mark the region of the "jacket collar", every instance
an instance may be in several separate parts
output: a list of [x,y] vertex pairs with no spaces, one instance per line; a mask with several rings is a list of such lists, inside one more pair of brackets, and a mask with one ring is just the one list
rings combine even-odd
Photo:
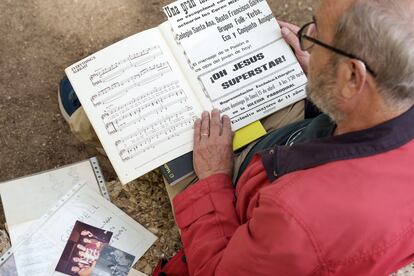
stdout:
[[414,139],[414,106],[409,111],[389,121],[368,129],[336,136],[329,135],[328,137],[316,139],[306,142],[294,144],[290,146],[278,146],[259,153],[266,171],[268,178],[271,182],[284,175],[292,172],[311,168],[335,161],[366,157],[386,152],[401,147]]

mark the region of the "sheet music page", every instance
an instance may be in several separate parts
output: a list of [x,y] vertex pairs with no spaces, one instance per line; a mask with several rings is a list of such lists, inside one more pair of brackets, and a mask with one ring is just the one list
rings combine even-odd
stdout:
[[307,80],[291,49],[283,39],[278,24],[265,0],[180,0],[163,8],[174,31],[176,40],[183,48],[189,63],[203,88],[205,94],[198,97],[208,97],[212,105],[231,117],[233,131],[272,113],[305,97],[305,87]]
[[158,29],[151,29],[125,39],[102,50],[67,68],[66,72],[104,148],[122,183],[127,183],[159,166],[192,150],[193,124],[195,120],[201,113],[202,109],[197,99],[193,94]]
[[135,263],[156,240],[155,236],[119,209],[93,191],[87,185],[83,184],[75,189],[70,195],[65,195],[61,200],[61,206],[55,210],[53,209],[48,213],[49,217],[44,221],[38,220],[35,232],[27,233],[24,242],[16,246],[14,254],[17,270],[20,276],[29,276],[61,275],[61,273],[54,271],[68,239],[77,220],[99,228],[114,232],[109,245],[111,245],[136,256]]

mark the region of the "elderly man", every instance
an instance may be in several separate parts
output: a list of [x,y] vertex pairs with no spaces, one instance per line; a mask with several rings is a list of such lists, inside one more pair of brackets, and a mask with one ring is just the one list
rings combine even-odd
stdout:
[[284,36],[293,47],[309,78],[308,96],[316,106],[326,114],[313,119],[287,126],[281,131],[292,130],[287,139],[282,139],[277,130],[258,143],[255,148],[270,148],[257,154],[253,148],[247,157],[247,162],[234,188],[232,184],[233,160],[230,144],[232,139],[229,117],[220,118],[218,111],[202,113],[202,118],[195,123],[194,160],[195,171],[199,180],[172,199],[177,223],[180,229],[190,275],[388,275],[414,260],[414,152],[414,51],[412,46],[414,42],[414,3],[409,0],[322,0],[312,22],[299,30],[287,23],[281,23]]
[[[163,269],[167,272],[180,267],[192,275],[387,275],[414,261],[414,170],[410,169],[414,158],[414,22],[414,2],[407,0],[322,0],[312,22],[301,28],[280,21],[285,39],[290,43],[309,78],[308,97],[325,114],[303,121],[303,103],[299,103],[268,118],[263,122],[268,129],[277,129],[234,159],[231,148],[232,134],[228,117],[221,118],[218,110],[203,113],[202,118],[195,123],[194,144],[194,166],[198,181],[189,178],[174,187],[166,186],[174,206],[177,224],[180,228],[186,257],[184,262],[177,258]],[[99,144],[79,104],[67,80],[61,83],[61,107],[70,115],[77,109],[84,119],[76,120],[74,132],[84,132],[88,136],[80,136],[84,141]]]

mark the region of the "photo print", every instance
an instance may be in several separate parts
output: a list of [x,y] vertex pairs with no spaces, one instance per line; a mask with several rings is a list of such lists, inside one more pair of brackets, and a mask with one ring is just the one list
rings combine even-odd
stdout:
[[101,251],[109,242],[112,236],[112,232],[97,228],[79,221],[77,221],[73,229],[57,266],[55,270],[64,274],[74,276],[89,276],[99,257]]
[[91,276],[127,276],[134,262],[135,257],[134,256],[123,251],[108,245],[105,245],[102,250],[94,268],[93,267]]

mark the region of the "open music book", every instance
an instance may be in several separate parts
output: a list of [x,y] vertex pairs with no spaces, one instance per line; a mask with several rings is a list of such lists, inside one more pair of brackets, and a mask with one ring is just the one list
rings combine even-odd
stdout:
[[280,29],[266,1],[260,0],[234,0],[230,1],[216,0],[187,0],[174,3],[164,8],[169,20],[156,28],[136,34],[110,46],[68,67],[66,72],[120,180],[124,184],[192,150],[193,123],[203,110],[220,109],[222,113],[230,116],[233,130],[239,129],[305,97],[305,87],[307,80],[291,49],[282,39]]

